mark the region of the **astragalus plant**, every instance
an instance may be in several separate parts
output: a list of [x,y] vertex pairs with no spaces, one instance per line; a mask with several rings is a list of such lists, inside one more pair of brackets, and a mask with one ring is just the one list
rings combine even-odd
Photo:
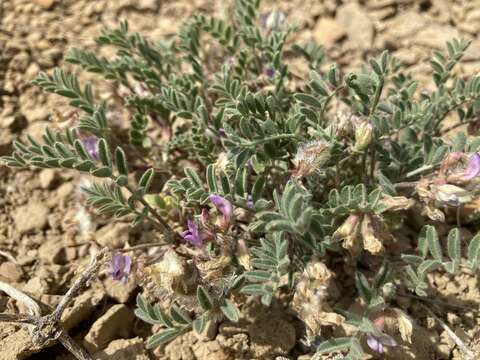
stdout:
[[[30,137],[24,142],[14,142],[15,153],[2,159],[10,167],[65,168],[91,174],[99,180],[85,190],[90,204],[103,214],[131,218],[133,227],[146,220],[157,229],[162,245],[152,261],[116,253],[112,259],[112,277],[124,281],[135,272],[145,290],[137,298],[136,315],[148,323],[161,325],[161,330],[148,340],[148,347],[158,346],[193,328],[198,334],[219,321],[239,321],[247,298],[256,297],[267,307],[281,297],[305,324],[301,348],[314,354],[340,352],[348,359],[359,359],[365,350],[383,352],[415,335],[415,319],[397,301],[400,295],[429,300],[436,292],[426,275],[434,271],[455,274],[462,266],[477,270],[480,251],[480,235],[472,236],[465,229],[479,221],[471,206],[479,197],[480,139],[455,130],[462,124],[476,125],[480,103],[480,77],[460,78],[451,72],[469,46],[468,42],[455,40],[446,44],[446,53],[434,52],[430,61],[436,90],[424,92],[396,59],[384,51],[356,72],[345,74],[329,60],[321,47],[313,43],[289,45],[287,41],[294,29],[288,26],[282,13],[275,11],[259,16],[259,0],[238,0],[228,21],[198,14],[187,20],[174,38],[157,42],[130,31],[125,21],[116,29],[105,29],[97,39],[97,46],[117,49],[116,56],[108,59],[83,49],[72,49],[65,60],[116,85],[118,100],[102,101],[89,84],[81,86],[75,75],[58,69],[50,75],[41,72],[34,83],[45,90],[67,99],[70,107],[78,109],[75,124],[64,133],[48,129],[41,140]],[[311,72],[303,80],[290,74],[288,62],[295,57],[303,57]],[[121,106],[129,131],[118,130],[118,116],[110,115]],[[355,301],[361,308],[354,313],[347,311]]]

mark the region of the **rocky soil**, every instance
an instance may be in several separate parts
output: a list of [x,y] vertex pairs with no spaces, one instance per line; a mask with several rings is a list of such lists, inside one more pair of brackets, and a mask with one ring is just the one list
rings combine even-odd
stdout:
[[[196,12],[225,13],[224,1],[199,0],[5,0],[0,2],[0,156],[10,153],[12,141],[27,134],[39,137],[46,125],[58,126],[54,114],[58,99],[44,94],[29,83],[41,71],[48,71],[61,64],[66,50],[72,46],[82,46],[95,50],[94,38],[104,26],[113,26],[121,19],[129,19],[132,28],[154,38],[171,35],[187,15]],[[129,229],[125,223],[110,223],[87,210],[78,188],[90,180],[69,172],[50,170],[34,171],[12,171],[0,165],[0,279],[20,289],[46,305],[55,306],[74,278],[88,263],[92,251],[101,246],[122,247],[126,244],[153,241],[156,235],[147,228]],[[362,1],[334,0],[302,0],[274,1],[263,1],[262,11],[279,8],[287,14],[288,23],[298,26],[292,42],[314,39],[328,49],[328,55],[346,71],[357,68],[364,59],[387,48],[407,64],[426,86],[431,86],[429,65],[423,61],[432,51],[443,49],[446,41],[458,36],[473,40],[470,49],[458,69],[460,73],[474,75],[480,71],[480,3],[476,0],[366,0]],[[137,287],[133,281],[125,285],[113,282],[103,273],[63,316],[65,328],[98,359],[183,359],[273,359],[280,355],[293,359],[298,351],[302,330],[293,317],[278,304],[268,311],[254,302],[246,304],[244,317],[239,324],[223,323],[211,340],[200,339],[191,332],[152,352],[145,349],[143,340],[151,330],[132,314]],[[430,280],[439,288],[432,306],[444,314],[443,319],[471,349],[480,351],[480,288],[477,274],[465,272],[453,279],[441,274],[434,275]],[[403,297],[403,307],[417,314],[413,346],[397,348],[388,354],[390,359],[462,359],[461,354],[444,330],[412,299]],[[59,344],[40,351],[32,347],[28,331],[20,327],[3,323],[0,327],[0,360],[31,359],[73,359]],[[0,312],[21,312],[26,309],[0,293]],[[290,65],[296,74],[304,76],[306,69],[302,62]],[[276,328],[275,335],[268,331]]]

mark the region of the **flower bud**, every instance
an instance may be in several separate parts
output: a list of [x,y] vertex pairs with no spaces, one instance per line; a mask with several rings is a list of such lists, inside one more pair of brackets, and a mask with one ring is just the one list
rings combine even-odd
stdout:
[[373,137],[373,125],[365,121],[360,124],[359,125],[355,131],[355,140],[354,151],[358,152],[363,150],[370,145],[371,142]]
[[396,211],[407,210],[411,208],[415,203],[414,199],[409,199],[405,197],[401,196],[395,196],[393,197],[389,196],[384,198],[381,201],[382,205],[385,206],[386,210],[391,211]]
[[363,240],[363,245],[364,249],[371,253],[373,255],[378,255],[384,252],[384,248],[382,243],[378,238],[372,223],[372,219],[370,215],[365,215],[362,222],[361,229],[361,233]]
[[391,282],[389,282],[383,285],[381,291],[382,291],[382,295],[386,298],[384,299],[393,299],[396,293],[396,286]]
[[310,175],[321,168],[330,158],[330,144],[326,142],[321,140],[317,140],[300,146],[293,160],[293,162],[296,168],[294,171],[293,175],[297,177],[301,177],[305,176]]
[[262,25],[265,29],[269,30],[278,31],[282,26],[286,19],[286,17],[284,13],[280,11],[272,11],[267,13],[262,16]]
[[335,121],[336,133],[337,137],[341,139],[349,136],[354,134],[355,129],[360,121],[358,117],[349,112],[340,112],[336,117]]
[[464,189],[457,186],[448,184],[437,186],[435,196],[436,200],[443,204],[443,205],[456,206],[470,202],[473,198],[470,192]]

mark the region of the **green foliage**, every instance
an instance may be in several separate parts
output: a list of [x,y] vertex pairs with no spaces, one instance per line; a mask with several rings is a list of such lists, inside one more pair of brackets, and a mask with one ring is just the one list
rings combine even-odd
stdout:
[[288,241],[281,234],[276,233],[273,240],[269,241],[265,239],[260,239],[260,246],[251,249],[253,255],[252,264],[254,270],[245,272],[243,276],[246,278],[248,283],[242,287],[241,292],[247,294],[261,296],[261,302],[267,306],[270,304],[275,293],[281,284],[281,280],[289,273],[290,260],[287,252],[288,248]]
[[[95,53],[74,47],[65,60],[112,82],[121,91],[128,127],[112,124],[109,117],[110,102],[97,102],[91,84],[81,85],[76,76],[57,68],[51,75],[40,73],[33,83],[48,92],[64,98],[81,113],[77,123],[63,134],[48,128],[40,141],[31,137],[14,143],[14,153],[1,158],[9,167],[74,169],[102,180],[85,189],[89,203],[103,214],[129,217],[134,225],[146,219],[171,243],[168,248],[182,259],[174,263],[179,278],[185,264],[193,266],[188,279],[170,279],[172,296],[168,310],[149,304],[141,294],[137,298],[136,316],[163,329],[146,343],[151,349],[191,329],[201,334],[209,322],[223,318],[236,323],[242,318],[240,298],[256,296],[268,307],[282,291],[299,298],[298,285],[308,279],[307,291],[313,291],[296,311],[303,321],[310,316],[307,310],[324,311],[312,299],[327,303],[329,287],[307,271],[320,262],[339,275],[351,289],[365,305],[363,314],[352,314],[344,309],[334,310],[358,331],[350,337],[325,339],[317,346],[318,329],[307,329],[312,354],[340,353],[347,359],[360,359],[363,353],[360,345],[363,335],[383,336],[371,317],[392,307],[397,288],[425,298],[429,289],[428,274],[439,270],[454,275],[463,267],[478,270],[480,254],[480,234],[465,240],[457,223],[449,223],[452,207],[460,206],[456,192],[466,192],[472,198],[479,196],[478,180],[464,177],[471,157],[480,147],[480,139],[460,133],[451,136],[450,130],[464,124],[477,123],[480,107],[480,76],[463,79],[455,76],[454,68],[468,49],[469,43],[460,39],[449,42],[445,53],[435,51],[430,62],[435,90],[424,91],[396,58],[383,51],[359,69],[346,75],[338,65],[330,62],[322,46],[313,42],[287,47],[292,28],[282,23],[279,12],[261,17],[260,0],[236,0],[232,18],[224,19],[198,14],[186,20],[175,37],[159,43],[131,31],[125,21],[113,29],[104,29],[96,41],[101,51]],[[308,62],[309,76],[302,80],[290,72],[285,54],[302,56]],[[445,238],[437,233],[436,222],[444,219],[452,230]],[[188,222],[190,236],[197,236],[198,248],[188,242],[187,235],[175,230]],[[445,127],[444,119],[456,111],[457,123]],[[211,203],[213,193],[235,209]],[[98,138],[93,152],[84,141],[91,136]],[[402,254],[392,251],[394,242],[402,242]],[[115,55],[108,58],[102,55],[104,48],[114,49]],[[419,223],[424,226],[417,239],[411,239]],[[383,256],[384,262],[368,261],[370,256]],[[409,211],[418,213],[414,221],[408,221]]]

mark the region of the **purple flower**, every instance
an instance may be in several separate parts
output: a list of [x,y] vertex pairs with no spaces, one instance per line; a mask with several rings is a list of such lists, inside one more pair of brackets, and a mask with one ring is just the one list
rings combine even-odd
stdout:
[[209,199],[223,215],[223,220],[220,226],[225,230],[229,227],[233,214],[233,207],[230,201],[218,195],[213,194],[209,196]]
[[118,254],[112,255],[111,266],[111,272],[110,274],[114,280],[118,280],[124,283],[128,282],[128,277],[131,271],[132,265],[132,258],[127,255]]
[[255,207],[253,199],[251,195],[249,194],[247,197],[247,199],[246,204],[247,208],[251,209],[255,209]]
[[269,67],[265,69],[265,73],[267,77],[271,80],[275,77],[275,69],[274,69],[270,67]]
[[471,156],[471,157],[463,175],[463,179],[466,181],[469,181],[477,177],[480,173],[480,153],[476,153]]
[[189,219],[187,223],[188,230],[187,230],[182,233],[182,238],[183,236],[184,240],[193,245],[198,247],[202,246],[203,242],[203,238],[200,232],[198,225],[193,221]]
[[98,138],[92,135],[82,140],[84,146],[87,152],[94,161],[98,161],[99,159],[98,146]]
[[370,348],[374,351],[378,353],[383,353],[384,351],[384,346],[391,347],[397,346],[397,342],[391,337],[387,335],[377,336],[376,336],[369,334],[367,337],[367,343]]

